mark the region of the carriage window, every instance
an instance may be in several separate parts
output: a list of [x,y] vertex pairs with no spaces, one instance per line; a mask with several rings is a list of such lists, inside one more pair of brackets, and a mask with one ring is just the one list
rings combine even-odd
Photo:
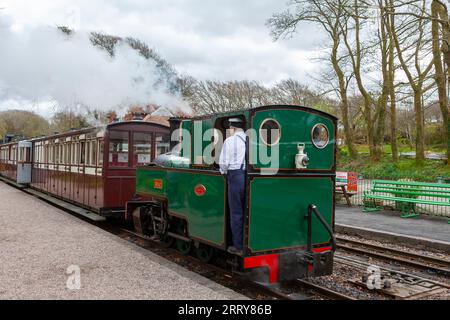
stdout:
[[76,144],[77,143],[73,142],[71,144],[71,163],[72,165],[76,164]]
[[31,162],[30,155],[30,148],[28,147],[20,147],[19,150],[19,161],[28,163]]
[[44,158],[44,149],[42,145],[39,145],[38,149],[39,151],[39,159],[38,163],[43,163],[44,161],[43,162]]
[[59,162],[59,145],[55,145],[54,147],[53,145],[54,152],[53,150],[54,155],[54,159],[53,163],[56,164],[60,163]]
[[35,157],[34,162],[37,163],[39,163],[39,146],[35,145],[34,148],[34,152],[33,150]]
[[85,151],[86,159],[86,165],[90,165],[91,163],[91,141],[87,141],[86,144],[86,153]]
[[80,143],[80,155],[79,160],[80,160],[79,164],[84,165],[85,163],[85,147],[86,143],[84,141]]
[[129,159],[129,136],[128,132],[120,131],[110,131],[109,150],[109,165],[115,167],[128,167]]
[[168,153],[170,150],[170,135],[166,134],[157,134],[155,139],[156,143],[156,156],[159,156]]
[[71,164],[70,163],[70,145],[69,143],[65,143],[64,146],[65,150],[65,154],[64,163],[67,165]]
[[60,146],[60,164],[63,164],[64,163],[65,155],[64,144],[61,143]]
[[146,133],[133,133],[133,166],[150,164],[152,160],[152,134]]
[[98,157],[98,164],[101,165],[103,164],[104,148],[103,140],[99,140],[98,143],[99,147],[98,148],[99,152]]
[[31,163],[31,147],[26,147],[25,150],[25,162],[29,163],[30,161]]
[[97,142],[96,140],[92,140],[91,143],[90,154],[91,152],[90,159],[90,163],[93,167],[94,166],[96,165],[97,153]]

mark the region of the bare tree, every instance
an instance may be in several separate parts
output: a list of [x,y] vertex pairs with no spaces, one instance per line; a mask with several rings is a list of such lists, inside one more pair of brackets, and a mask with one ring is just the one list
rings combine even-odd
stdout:
[[[423,108],[423,95],[427,90],[425,86],[427,80],[429,80],[429,75],[433,68],[433,59],[427,59],[431,51],[431,38],[427,37],[428,31],[430,25],[429,20],[425,19],[426,13],[426,1],[423,0],[403,2],[394,4],[394,0],[389,0],[390,19],[392,36],[395,44],[396,50],[401,67],[407,78],[410,87],[413,93],[416,131],[416,160],[418,164],[424,163],[425,157],[424,125]],[[402,15],[402,19],[396,19],[396,10],[401,8],[402,13],[410,13]]]
[[432,28],[433,50],[433,60],[435,71],[435,79],[439,97],[439,104],[442,115],[443,124],[444,140],[447,151],[447,164],[450,165],[450,123],[447,85],[444,62],[446,63],[448,72],[450,72],[450,23],[447,6],[439,0],[433,0],[431,4]]
[[349,19],[347,9],[351,0],[295,0],[291,2],[295,9],[295,13],[288,9],[281,13],[274,14],[267,23],[271,30],[274,39],[277,40],[284,36],[291,36],[296,32],[298,25],[302,22],[311,22],[321,27],[327,34],[331,42],[328,59],[331,64],[338,81],[338,93],[340,100],[340,108],[344,130],[345,138],[349,151],[350,158],[357,158],[357,151],[353,142],[353,135],[351,123],[349,116],[348,86],[352,75],[347,73],[345,69],[345,57],[341,55],[342,39],[342,30],[341,25],[346,25]]

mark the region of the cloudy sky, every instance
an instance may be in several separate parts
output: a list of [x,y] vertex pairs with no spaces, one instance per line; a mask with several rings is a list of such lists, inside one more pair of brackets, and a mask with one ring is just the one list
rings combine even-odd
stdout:
[[258,80],[266,84],[271,84],[284,78],[291,77],[310,83],[309,75],[314,74],[315,66],[310,60],[317,55],[316,49],[323,40],[318,31],[311,27],[303,26],[295,38],[274,43],[265,24],[266,20],[274,13],[285,9],[287,0],[107,0],[38,0],[0,0],[0,7],[4,8],[1,12],[12,20],[14,30],[19,32],[26,28],[48,25],[69,25],[78,30],[91,31],[98,31],[121,36],[132,36],[142,39],[155,49],[181,72],[202,79],[228,80],[241,79]]

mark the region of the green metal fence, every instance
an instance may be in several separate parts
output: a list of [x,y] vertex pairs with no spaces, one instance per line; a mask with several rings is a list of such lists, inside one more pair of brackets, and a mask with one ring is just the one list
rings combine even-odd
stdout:
[[[358,193],[351,197],[351,201],[352,205],[357,206],[363,206],[363,201],[364,191],[368,191],[371,189],[373,180],[393,180],[391,179],[372,179],[365,177],[360,176],[358,179]],[[424,214],[435,216],[445,217],[450,218],[450,207],[447,207],[435,205],[423,205],[421,204],[416,206],[417,212]],[[393,201],[383,201],[382,204],[386,209],[396,210],[400,210],[399,205]],[[347,205],[345,199],[341,194],[336,194],[336,202],[343,205]],[[427,200],[437,200],[431,197],[420,197],[420,199]]]

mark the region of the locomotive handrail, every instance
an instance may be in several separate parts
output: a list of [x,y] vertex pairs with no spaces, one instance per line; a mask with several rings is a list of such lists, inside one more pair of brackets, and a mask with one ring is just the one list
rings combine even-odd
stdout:
[[305,217],[308,221],[308,241],[307,245],[308,251],[312,252],[312,214],[314,213],[315,215],[328,232],[331,238],[331,242],[332,250],[334,253],[336,250],[336,239],[331,228],[317,209],[317,205],[311,204],[308,208],[308,215]]

